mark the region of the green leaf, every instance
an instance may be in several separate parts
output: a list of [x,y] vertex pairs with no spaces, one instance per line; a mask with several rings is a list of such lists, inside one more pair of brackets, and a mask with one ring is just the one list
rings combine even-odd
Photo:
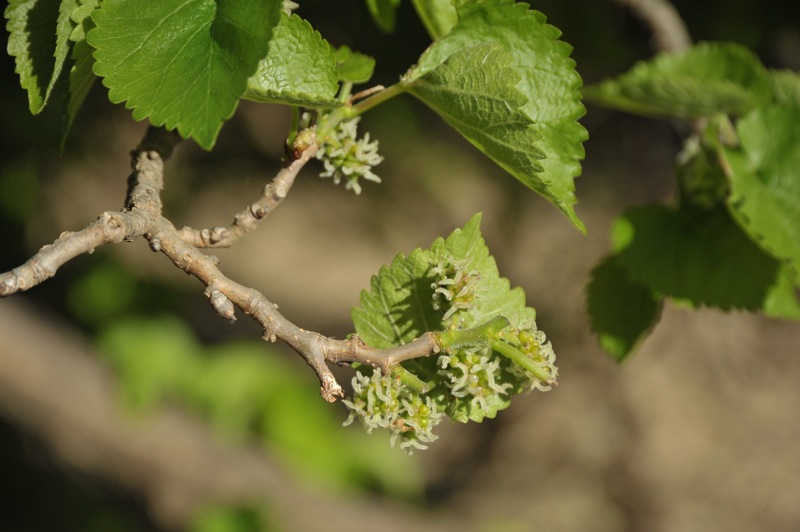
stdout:
[[519,110],[528,100],[516,87],[521,78],[517,70],[509,66],[513,58],[497,44],[486,43],[461,50],[451,55],[444,63],[428,74],[408,84],[407,90],[434,110],[449,124],[499,165],[524,183],[552,201],[546,184],[537,177],[543,170],[541,162],[545,155],[536,147],[542,136],[529,117]]
[[[432,44],[405,79],[409,84],[432,73],[453,55],[465,49],[488,43],[497,43],[511,58],[510,67],[519,72],[520,80],[515,86],[527,100],[518,109],[513,108],[495,117],[493,122],[500,123],[513,118],[513,111],[519,111],[535,124],[535,128],[540,136],[535,145],[530,144],[528,126],[523,126],[517,134],[524,143],[520,148],[529,152],[529,157],[545,156],[535,166],[531,165],[526,173],[512,174],[556,205],[580,230],[585,229],[575,213],[574,177],[580,174],[580,161],[584,155],[582,143],[587,137],[586,131],[577,121],[586,112],[580,101],[581,78],[575,70],[575,63],[570,57],[571,47],[558,39],[561,32],[546,23],[545,15],[528,9],[527,4],[515,3],[511,0],[489,0],[484,2],[469,1],[459,8],[459,21],[448,34]],[[507,79],[499,83],[491,78],[486,78],[484,92],[488,96],[502,98],[508,90]],[[519,167],[518,162],[504,161],[504,168]],[[502,154],[488,152],[495,161],[501,160]],[[486,72],[492,72],[492,66],[486,66]],[[464,58],[456,60],[463,65]]]
[[[543,354],[552,353],[551,346],[544,344],[544,336],[536,330],[534,309],[526,306],[524,292],[519,288],[511,289],[509,281],[501,277],[480,233],[480,215],[475,215],[463,229],[457,229],[446,239],[437,239],[428,250],[418,249],[407,256],[398,255],[389,267],[384,267],[372,278],[371,289],[361,293],[361,306],[353,309],[352,316],[357,333],[364,342],[375,347],[388,348],[405,344],[427,332],[446,332],[441,338],[459,338],[475,336],[457,332],[475,327],[498,334],[504,327],[496,328],[489,325],[497,317],[518,334],[522,330],[538,335],[536,340]],[[402,366],[421,379],[438,383],[427,393],[455,422],[480,421],[509,406],[513,394],[527,389],[531,382],[503,352],[509,352],[532,365],[548,363],[552,366],[552,359],[543,361],[518,351],[514,345],[504,343],[505,337],[480,339],[472,348],[487,348],[488,355],[482,357],[466,346],[444,344],[450,358],[450,369],[458,365],[472,369],[453,370],[457,380],[466,371],[475,376],[489,371],[492,375],[490,383],[506,386],[503,392],[485,393],[478,399],[471,395],[451,393],[452,381],[443,382],[442,373],[445,369],[437,357],[408,361]],[[453,287],[453,294],[459,291],[457,278],[473,289],[464,298],[467,303],[451,315],[434,305],[437,287]],[[463,277],[456,275],[452,283],[439,284],[442,265],[457,265]],[[446,300],[455,306],[462,292]]]
[[259,62],[255,74],[247,80],[247,89],[242,98],[263,102],[272,102],[309,107],[330,106],[337,104],[335,96],[338,89],[337,58],[332,48],[308,22],[296,15],[287,16],[281,15],[279,24],[275,27],[266,57]]
[[770,87],[767,72],[757,57],[747,49],[734,43],[700,43],[684,53],[676,54],[663,53],[648,61],[638,63],[631,70],[615,79],[584,89],[584,96],[595,103],[633,113],[647,115],[662,115],[690,118],[709,116],[719,113],[740,114],[768,101],[770,97]]
[[395,24],[396,11],[400,3],[400,0],[366,0],[367,7],[373,19],[380,29],[386,32],[390,32],[394,30]]
[[357,333],[365,343],[374,347],[387,348],[405,344],[426,332],[445,330],[449,324],[442,320],[442,313],[435,310],[432,305],[434,276],[431,271],[445,255],[457,261],[465,261],[465,268],[477,271],[480,280],[475,290],[475,305],[459,326],[465,328],[485,323],[497,316],[505,316],[513,327],[523,328],[531,326],[535,320],[535,311],[525,306],[525,295],[521,288],[510,289],[509,280],[500,277],[494,258],[491,256],[480,232],[480,215],[475,215],[463,229],[457,229],[446,239],[437,239],[428,250],[416,249],[407,256],[399,254],[388,267],[382,267],[377,276],[373,276],[370,289],[361,292],[361,306],[353,309],[351,314]]
[[449,33],[458,21],[458,15],[456,9],[451,0],[412,0],[413,5],[418,15],[429,34],[433,40],[437,40]]
[[601,348],[619,362],[624,361],[648,334],[659,320],[663,306],[662,298],[644,284],[636,282],[613,255],[605,259],[592,270],[590,282],[587,289],[587,307],[592,329],[597,333]]
[[795,271],[800,275],[800,128],[800,107],[768,106],[753,111],[738,122],[737,129],[741,145],[739,149],[722,149],[730,170],[730,184],[731,190],[728,202],[732,213],[740,224],[756,242],[773,255],[788,262]]
[[105,0],[93,15],[96,27],[87,34],[87,42],[95,48],[95,72],[109,89],[109,98],[113,103],[126,102],[136,120],[149,119],[152,124],[178,130],[183,137],[192,138],[205,150],[213,147],[223,122],[233,114],[239,98],[245,91],[248,78],[255,72],[258,61],[267,54],[272,28],[277,24],[282,5],[281,1],[246,0],[235,2],[231,0],[166,0],[145,3],[135,0]]
[[461,315],[462,322],[458,325],[463,328],[485,324],[497,316],[504,316],[512,327],[523,329],[534,326],[536,314],[534,309],[526,306],[525,294],[521,287],[511,289],[509,280],[500,276],[496,262],[491,255],[480,231],[481,214],[474,216],[463,229],[457,229],[445,240],[437,240],[431,248],[437,261],[441,257],[448,256],[457,261],[464,261],[470,268],[477,271],[479,280],[475,289],[476,305],[469,310],[469,317]]
[[800,108],[800,76],[797,72],[785,70],[779,71],[770,71],[769,76],[774,102],[780,105],[786,105]]
[[360,83],[366,83],[372,77],[375,65],[375,59],[369,56],[353,51],[347,46],[341,46],[336,51],[336,68],[338,72],[338,79],[343,82]]
[[360,298],[361,306],[353,309],[351,314],[358,335],[369,345],[381,348],[388,348],[408,343],[425,332],[439,330],[443,328],[441,315],[434,310],[430,303],[434,292],[431,286],[433,279],[429,272],[432,267],[434,258],[431,252],[418,248],[407,256],[399,254],[388,267],[382,267],[377,276],[372,277],[370,289],[362,291]]
[[6,27],[9,34],[8,53],[16,59],[15,72],[19,75],[21,85],[28,93],[30,113],[39,114],[47,103],[69,56],[70,50],[69,37],[73,30],[73,23],[69,17],[78,4],[77,0],[11,0],[5,11],[5,16],[8,21]]
[[614,223],[612,238],[619,262],[630,274],[634,280],[664,295],[687,300],[696,306],[707,305],[723,309],[740,308],[751,310],[761,309],[771,289],[778,282],[780,263],[765,253],[743,233],[721,206],[711,210],[694,209],[677,211],[659,204],[629,210]]

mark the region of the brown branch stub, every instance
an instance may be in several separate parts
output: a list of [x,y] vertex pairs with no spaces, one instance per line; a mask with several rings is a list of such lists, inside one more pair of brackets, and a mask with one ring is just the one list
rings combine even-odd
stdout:
[[235,215],[232,223],[227,226],[217,226],[200,230],[189,227],[183,227],[178,232],[181,240],[198,248],[218,248],[231,246],[242,237],[251,231],[276,208],[280,205],[288,194],[297,176],[302,169],[317,153],[318,148],[317,144],[312,144],[300,153],[300,157],[281,170],[264,188],[260,197],[253,203]]
[[657,51],[668,52],[681,52],[691,47],[692,40],[684,22],[674,6],[667,0],[612,0],[629,8],[648,25],[653,36],[653,46]]

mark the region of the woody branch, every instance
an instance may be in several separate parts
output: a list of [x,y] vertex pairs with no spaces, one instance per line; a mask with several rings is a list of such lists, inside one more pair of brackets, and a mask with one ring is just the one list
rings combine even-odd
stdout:
[[356,336],[341,341],[300,328],[278,312],[277,306],[256,289],[242,285],[224,275],[216,257],[202,253],[198,247],[218,247],[231,244],[254,227],[285,198],[302,167],[313,157],[318,147],[313,144],[268,184],[258,200],[238,214],[229,228],[198,231],[187,226],[178,231],[171,222],[161,214],[164,164],[180,139],[176,134],[150,127],[138,148],[132,154],[132,173],[128,181],[128,191],[124,208],[117,212],[105,212],[81,231],[64,233],[52,244],[44,247],[22,266],[0,275],[0,296],[4,297],[30,288],[53,276],[60,266],[82,253],[90,253],[99,245],[134,240],[142,235],[149,243],[152,250],[162,252],[177,266],[198,279],[206,286],[205,293],[214,308],[224,319],[235,320],[235,306],[259,323],[264,331],[263,338],[269,341],[281,340],[289,345],[305,359],[320,379],[322,397],[331,402],[344,395],[343,390],[326,364],[358,362],[380,368],[385,372],[402,361],[434,354],[440,350],[434,335],[426,334],[404,346],[385,350],[368,347]]

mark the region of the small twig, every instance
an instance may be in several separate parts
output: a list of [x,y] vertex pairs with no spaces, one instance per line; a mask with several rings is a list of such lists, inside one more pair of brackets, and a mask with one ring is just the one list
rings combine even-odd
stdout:
[[259,222],[266,218],[268,214],[278,207],[290,190],[296,177],[308,161],[314,157],[318,148],[317,144],[313,144],[305,150],[301,152],[300,157],[278,173],[272,181],[264,187],[261,197],[255,202],[234,216],[234,221],[228,226],[217,226],[200,230],[189,227],[183,227],[178,232],[180,238],[185,242],[198,248],[222,248],[231,246],[243,236],[256,228]]
[[381,85],[377,85],[370,88],[361,91],[355,94],[350,97],[350,102],[352,103],[358,100],[363,99],[379,92],[385,90],[385,86]]
[[681,52],[691,47],[692,40],[684,22],[675,8],[668,0],[612,0],[617,3],[628,7],[641,19],[648,25],[653,36],[653,46],[657,51],[668,52]]

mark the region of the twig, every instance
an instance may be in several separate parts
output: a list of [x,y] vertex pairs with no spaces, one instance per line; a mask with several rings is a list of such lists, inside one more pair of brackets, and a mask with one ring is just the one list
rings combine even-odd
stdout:
[[292,186],[296,177],[308,161],[317,153],[318,145],[313,145],[301,153],[300,159],[293,161],[288,167],[281,170],[270,183],[265,186],[261,196],[258,200],[235,215],[234,220],[229,226],[217,226],[200,230],[185,226],[178,231],[179,237],[187,243],[198,248],[218,248],[229,247],[246,234],[255,229],[260,222],[281,203],[288,193]]
[[148,229],[154,219],[160,215],[161,209],[160,191],[163,186],[163,165],[180,139],[177,135],[155,128],[149,128],[138,148],[132,152],[132,173],[129,179],[129,189],[124,208],[120,212],[106,211],[80,232],[63,232],[56,241],[42,248],[24,264],[8,272],[0,274],[0,297],[5,297],[20,291],[25,291],[54,276],[60,266],[79,255],[93,252],[95,248],[103,244],[131,241],[140,236]]
[[641,19],[648,25],[653,35],[653,45],[656,50],[666,52],[681,52],[691,47],[692,41],[684,22],[675,8],[668,0],[612,0],[617,3],[629,7]]

